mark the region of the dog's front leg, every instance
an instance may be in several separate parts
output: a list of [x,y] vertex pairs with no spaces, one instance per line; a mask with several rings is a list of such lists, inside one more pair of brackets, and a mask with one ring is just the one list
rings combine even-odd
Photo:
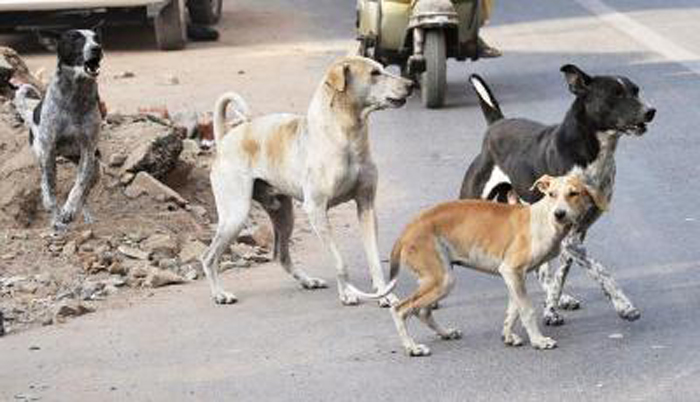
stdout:
[[87,147],[82,150],[76,180],[61,211],[59,218],[57,222],[58,226],[64,227],[74,220],[76,213],[79,212],[85,203],[90,191],[94,185],[98,167],[97,161],[94,155],[94,149]]
[[[499,267],[499,272],[505,281],[509,294],[509,307],[507,313],[506,321],[504,324],[504,336],[508,336],[513,319],[513,302],[517,308],[517,312],[526,331],[530,340],[531,345],[537,349],[551,349],[556,347],[556,341],[551,338],[543,336],[538,326],[535,312],[531,302],[527,294],[525,286],[525,277],[523,272],[515,268],[505,265]],[[517,339],[505,339],[510,340],[515,344]]]
[[335,261],[337,273],[337,282],[340,301],[345,305],[356,305],[360,302],[358,296],[348,288],[348,276],[347,269],[334,240],[331,225],[327,213],[327,200],[313,200],[312,197],[305,197],[303,207],[309,218],[312,228],[330,255]]
[[[374,206],[375,190],[373,186],[372,188],[360,193],[356,199],[358,217],[362,234],[362,239],[371,274],[373,286],[375,290],[382,290],[386,285],[382,271],[378,248],[376,212]],[[390,294],[379,300],[379,307],[389,307],[398,300],[395,295]]]
[[586,271],[593,279],[599,283],[604,293],[612,303],[616,311],[620,317],[626,320],[631,321],[637,320],[641,315],[640,311],[634,306],[630,300],[619,287],[616,282],[608,271],[604,266],[588,256],[585,247],[579,242],[567,242],[564,247],[564,252],[566,257],[571,259],[586,269]]

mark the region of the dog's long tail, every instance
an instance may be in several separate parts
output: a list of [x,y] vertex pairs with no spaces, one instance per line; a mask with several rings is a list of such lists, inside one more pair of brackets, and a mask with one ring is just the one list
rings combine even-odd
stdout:
[[214,111],[214,119],[213,124],[214,138],[217,145],[218,146],[226,131],[226,110],[229,104],[233,104],[233,109],[237,116],[238,120],[238,124],[245,122],[250,121],[250,112],[247,104],[241,96],[234,92],[229,92],[224,94],[217,100]]
[[493,124],[495,122],[504,118],[504,116],[497,101],[485,81],[477,74],[472,74],[469,78],[469,82],[479,98],[479,101],[483,114],[489,125]]
[[27,101],[31,94],[35,94],[38,99],[42,96],[39,90],[30,84],[22,84],[16,92],[13,101],[15,108],[27,127],[31,127],[35,105],[37,104],[30,105]]
[[361,291],[351,284],[347,284],[350,290],[358,295],[361,299],[372,300],[383,298],[393,291],[397,282],[397,278],[400,266],[400,257],[402,246],[400,239],[399,239],[394,246],[390,259],[390,276],[388,284],[382,289],[377,290],[375,293],[366,293]]

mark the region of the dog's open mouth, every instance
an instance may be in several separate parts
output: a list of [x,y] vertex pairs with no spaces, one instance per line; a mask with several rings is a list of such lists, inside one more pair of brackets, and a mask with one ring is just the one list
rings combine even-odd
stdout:
[[389,107],[396,108],[403,106],[406,102],[406,98],[388,98],[386,100]]
[[647,124],[643,122],[642,123],[632,124],[623,127],[622,131],[628,134],[633,134],[639,136],[643,134],[647,131]]
[[93,58],[86,61],[85,61],[84,65],[84,69],[87,74],[93,77],[95,77],[99,75],[100,69],[100,61],[102,61],[98,58]]

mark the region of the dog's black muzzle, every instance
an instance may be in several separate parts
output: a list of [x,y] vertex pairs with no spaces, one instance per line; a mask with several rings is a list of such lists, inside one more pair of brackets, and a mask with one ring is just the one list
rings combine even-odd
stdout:
[[642,117],[640,122],[629,124],[621,128],[621,131],[639,136],[644,134],[647,130],[647,125],[654,119],[656,112],[656,108],[650,107],[643,112]]
[[95,46],[89,50],[88,55],[84,63],[84,66],[86,73],[94,77],[99,76],[100,69],[100,65],[103,55],[102,48],[99,46]]

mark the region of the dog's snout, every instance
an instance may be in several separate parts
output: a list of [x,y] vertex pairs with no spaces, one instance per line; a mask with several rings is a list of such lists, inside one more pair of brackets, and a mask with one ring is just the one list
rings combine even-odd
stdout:
[[654,119],[656,111],[656,109],[652,107],[653,108],[648,108],[644,115],[645,122],[650,122]]
[[555,209],[554,215],[557,221],[562,221],[566,216],[566,211],[565,211],[561,209],[557,209],[556,211]]

